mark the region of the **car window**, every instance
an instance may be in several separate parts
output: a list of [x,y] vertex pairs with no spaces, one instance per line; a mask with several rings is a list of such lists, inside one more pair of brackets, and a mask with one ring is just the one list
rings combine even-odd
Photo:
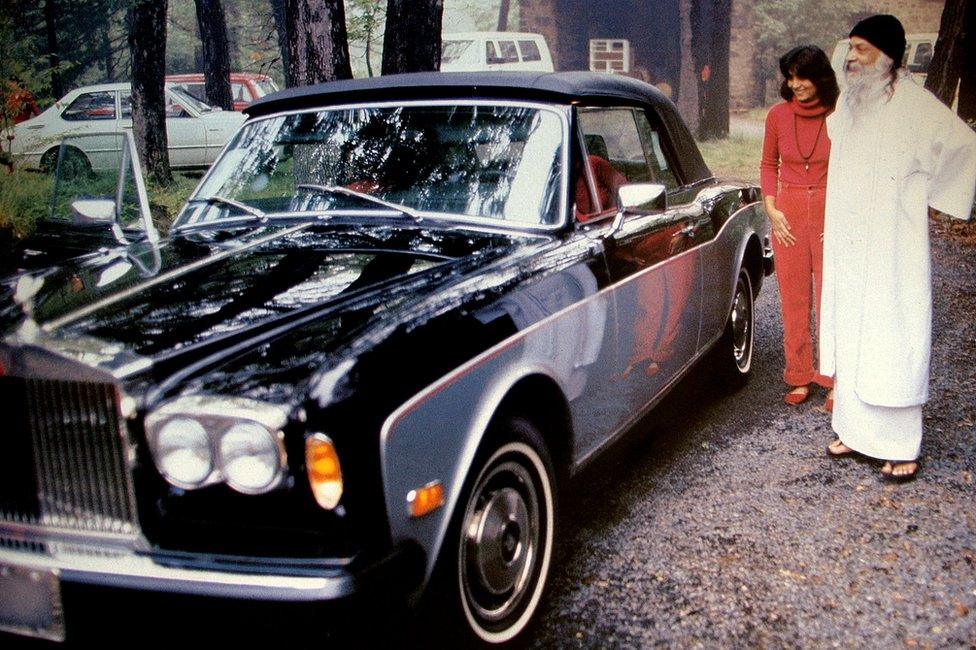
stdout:
[[501,63],[503,60],[498,52],[496,45],[493,41],[488,41],[486,44],[486,63],[491,64],[497,63]]
[[[460,59],[473,43],[473,40],[444,40],[442,46],[441,63],[452,63]],[[489,43],[490,48],[487,51],[489,57],[492,56],[493,48],[493,44]]]
[[188,83],[182,83],[177,86],[193,97],[201,101],[205,101],[205,84],[201,82],[192,82]]
[[537,61],[541,61],[541,55],[537,42],[530,40],[520,40],[518,43],[521,53],[522,60],[526,62]]
[[500,57],[502,63],[517,63],[519,59],[518,51],[515,42],[516,41],[504,40],[498,42]]
[[120,92],[120,111],[122,119],[132,119],[131,91],[126,90]]
[[584,108],[579,111],[579,119],[583,134],[588,156],[593,156],[605,160],[630,183],[643,182],[654,182],[654,176],[645,157],[645,152],[635,119],[635,111],[630,108]]
[[646,114],[641,111],[635,111],[635,117],[645,157],[651,167],[652,175],[656,182],[663,184],[670,190],[676,189],[680,184],[672,168],[668,163],[665,150],[662,144],[662,138],[661,131],[652,126]]
[[[628,107],[612,108],[581,108],[578,114],[590,177],[593,183],[590,195],[595,191],[602,211],[618,207],[616,201],[616,189],[624,183],[660,183],[671,189],[678,187],[677,179],[666,158],[659,132],[653,128],[645,112]],[[585,220],[595,217],[596,207],[591,202],[588,210],[582,187],[577,187],[578,218]]]
[[102,120],[113,120],[116,116],[115,98],[117,94],[113,91],[102,91],[85,93],[76,98],[64,111],[61,115],[62,119],[73,121]]
[[916,73],[926,73],[933,57],[933,47],[932,43],[926,42],[918,43],[913,59],[908,66],[910,71]]
[[273,81],[269,79],[262,79],[254,82],[255,91],[258,98],[277,91],[277,88]]
[[231,83],[232,93],[232,97],[235,102],[250,102],[251,98],[245,85],[241,83]]

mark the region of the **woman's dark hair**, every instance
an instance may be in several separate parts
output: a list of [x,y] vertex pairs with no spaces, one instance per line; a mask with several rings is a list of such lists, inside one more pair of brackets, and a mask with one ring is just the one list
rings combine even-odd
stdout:
[[835,74],[825,53],[819,47],[806,45],[793,48],[779,59],[779,67],[784,79],[781,86],[780,94],[787,101],[792,100],[794,92],[789,87],[788,82],[791,76],[810,80],[817,89],[817,95],[821,103],[831,108],[835,106],[840,91],[838,85]]

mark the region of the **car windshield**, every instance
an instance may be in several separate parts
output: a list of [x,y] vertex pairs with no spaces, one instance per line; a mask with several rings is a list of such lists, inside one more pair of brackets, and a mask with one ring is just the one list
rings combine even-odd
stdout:
[[254,81],[254,87],[256,91],[255,96],[258,98],[277,91],[277,87],[269,77],[265,79],[259,79]]
[[181,86],[169,86],[170,91],[178,102],[190,107],[198,113],[206,113],[216,110],[211,106],[201,101],[195,97],[185,88]]
[[446,40],[442,42],[442,48],[441,63],[452,63],[458,60],[468,49],[472,45],[473,41],[469,40]]
[[444,216],[498,220],[526,225],[554,225],[562,213],[565,114],[551,108],[517,104],[495,105],[473,102],[466,104],[419,104],[329,109],[277,116],[250,122],[243,127],[190,200],[175,227],[239,218],[253,209],[268,217],[334,214],[389,215],[392,209],[415,218]]

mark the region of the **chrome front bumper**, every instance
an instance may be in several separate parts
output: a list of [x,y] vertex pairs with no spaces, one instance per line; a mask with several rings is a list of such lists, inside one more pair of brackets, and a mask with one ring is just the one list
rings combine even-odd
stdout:
[[341,567],[322,569],[318,575],[286,575],[269,572],[265,564],[263,573],[256,573],[253,566],[242,564],[223,564],[221,570],[175,566],[167,559],[162,563],[152,556],[116,548],[72,545],[69,549],[55,549],[47,553],[40,553],[0,548],[0,564],[47,572],[55,571],[63,582],[68,582],[164,593],[201,595],[221,598],[278,601],[327,601],[351,596],[359,590],[360,582],[356,575]]

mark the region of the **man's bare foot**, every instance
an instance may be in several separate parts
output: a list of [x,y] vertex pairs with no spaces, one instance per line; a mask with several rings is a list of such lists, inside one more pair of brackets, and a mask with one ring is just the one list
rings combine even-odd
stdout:
[[884,477],[899,481],[906,481],[915,478],[920,464],[916,461],[886,461],[885,465],[882,467],[881,472]]
[[832,387],[828,392],[823,408],[828,413],[833,411],[834,399],[834,392]]
[[854,453],[853,449],[847,446],[838,438],[837,438],[827,446],[827,454],[834,457],[842,457]]

